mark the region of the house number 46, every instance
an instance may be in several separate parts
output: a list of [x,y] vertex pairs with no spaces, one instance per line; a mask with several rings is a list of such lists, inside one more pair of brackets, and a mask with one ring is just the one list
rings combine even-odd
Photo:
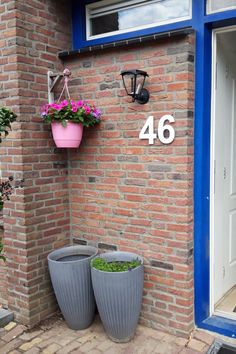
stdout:
[[[173,127],[170,123],[174,123],[175,121],[174,117],[170,115],[165,115],[160,118],[158,125],[158,129],[157,131],[159,140],[164,144],[168,144],[172,143],[175,137],[175,131]],[[157,135],[154,131],[154,118],[153,116],[149,116],[140,132],[139,137],[139,139],[145,139],[149,140],[149,145],[154,143],[154,139],[157,139]]]

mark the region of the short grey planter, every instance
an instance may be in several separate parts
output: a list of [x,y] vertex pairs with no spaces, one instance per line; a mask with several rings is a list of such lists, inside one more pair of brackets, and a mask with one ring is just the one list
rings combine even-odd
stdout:
[[91,280],[90,261],[97,253],[97,249],[94,247],[77,245],[79,246],[75,246],[65,247],[52,252],[48,256],[49,270],[54,291],[61,311],[69,327],[75,330],[85,329],[90,326],[94,318],[95,310],[95,300]]
[[101,257],[109,261],[130,261],[137,258],[143,263],[136,268],[129,271],[121,272],[107,272],[91,268],[93,288],[98,309],[103,325],[108,336],[115,342],[128,342],[134,335],[135,330],[138,323],[142,302],[144,275],[143,259],[139,256],[133,253],[127,252],[110,252],[102,254],[96,257]]

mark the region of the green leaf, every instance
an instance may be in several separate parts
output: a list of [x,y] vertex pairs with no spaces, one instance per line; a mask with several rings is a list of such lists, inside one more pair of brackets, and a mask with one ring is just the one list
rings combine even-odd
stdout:
[[141,265],[141,261],[137,259],[133,259],[132,261],[113,261],[109,262],[102,258],[98,257],[94,259],[93,259],[90,265],[96,269],[107,272],[118,272],[129,271]]

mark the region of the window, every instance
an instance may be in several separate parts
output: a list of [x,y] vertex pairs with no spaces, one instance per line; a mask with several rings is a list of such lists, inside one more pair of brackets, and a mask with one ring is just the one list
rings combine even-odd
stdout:
[[236,9],[236,0],[223,0],[225,1],[219,0],[207,0],[207,12],[208,14],[228,10]]
[[95,2],[86,6],[87,26],[87,40],[104,37],[109,35],[127,32],[157,26],[163,24],[185,20],[191,18],[191,0],[132,0],[128,1],[108,0]]

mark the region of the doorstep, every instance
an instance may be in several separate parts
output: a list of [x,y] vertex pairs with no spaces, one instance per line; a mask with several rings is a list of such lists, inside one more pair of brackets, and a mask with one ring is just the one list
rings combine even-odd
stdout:
[[13,321],[14,317],[13,312],[10,311],[3,308],[0,308],[0,328],[5,326],[12,321]]

